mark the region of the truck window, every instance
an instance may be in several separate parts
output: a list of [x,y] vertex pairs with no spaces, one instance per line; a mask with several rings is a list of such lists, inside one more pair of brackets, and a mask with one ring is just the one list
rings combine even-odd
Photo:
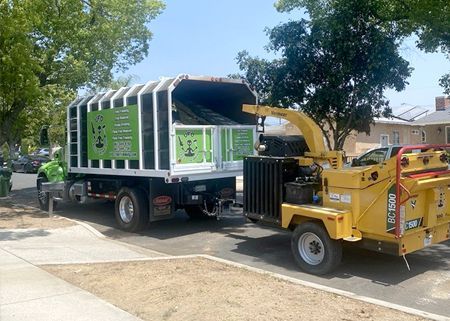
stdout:
[[389,148],[380,148],[382,149],[377,149],[370,152],[362,156],[358,159],[358,166],[364,166],[378,164],[384,161],[385,160],[388,149]]
[[397,155],[399,151],[402,147],[393,147],[391,153],[390,157],[393,157]]

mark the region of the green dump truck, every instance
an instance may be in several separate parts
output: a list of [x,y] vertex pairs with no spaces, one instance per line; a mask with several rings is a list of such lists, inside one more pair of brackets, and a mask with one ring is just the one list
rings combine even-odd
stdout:
[[49,194],[41,186],[56,183],[65,187],[60,196],[64,199],[82,203],[91,198],[111,200],[115,202],[115,214],[118,225],[126,231],[137,231],[146,227],[149,222],[171,218],[177,209],[184,209],[189,216],[219,216],[224,207],[235,199],[236,188],[235,177],[242,174],[244,156],[254,154],[253,146],[256,139],[254,117],[241,111],[242,104],[257,104],[256,94],[245,81],[221,78],[180,75],[173,78],[168,78],[78,98],[67,107],[67,146],[64,157],[59,157],[39,169],[37,183],[39,203],[44,210],[49,208]]

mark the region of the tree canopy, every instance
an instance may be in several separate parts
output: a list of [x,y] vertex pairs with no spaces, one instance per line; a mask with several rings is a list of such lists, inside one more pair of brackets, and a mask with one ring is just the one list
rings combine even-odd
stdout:
[[[417,47],[427,52],[434,52],[441,51],[446,54],[448,59],[450,59],[450,2],[447,0],[404,0],[400,1],[382,0],[369,0],[365,2],[371,9],[373,15],[381,26],[388,27],[397,35],[398,39],[409,36],[413,34],[417,36]],[[286,12],[299,8],[305,8],[312,17],[316,18],[325,17],[328,11],[340,3],[335,0],[278,0],[275,5],[278,10]],[[440,80],[440,85],[443,87],[446,94],[450,94],[450,73],[446,73]]]
[[13,143],[21,136],[34,111],[47,112],[45,116],[50,117],[48,109],[42,110],[43,106],[53,98],[57,98],[56,102],[64,100],[82,86],[90,87],[107,84],[112,78],[113,71],[125,71],[128,66],[135,64],[147,56],[152,34],[147,25],[163,10],[164,6],[160,0],[121,1],[117,0],[32,0],[7,0],[0,2],[0,15],[2,23],[0,25],[0,145],[4,140]]
[[[333,2],[333,6],[318,6],[319,14],[315,11],[311,11],[311,20],[292,21],[278,26],[269,31],[269,49],[277,52],[280,58],[272,61],[252,57],[246,52],[241,52],[238,56],[239,68],[244,71],[247,79],[260,94],[263,102],[286,107],[298,107],[320,125],[328,141],[328,148],[342,150],[346,138],[353,130],[369,133],[374,117],[386,116],[392,113],[383,94],[384,90],[388,88],[403,90],[411,71],[408,63],[399,55],[397,38],[389,27],[381,27],[366,1],[347,0]],[[319,2],[310,1],[315,5]]]

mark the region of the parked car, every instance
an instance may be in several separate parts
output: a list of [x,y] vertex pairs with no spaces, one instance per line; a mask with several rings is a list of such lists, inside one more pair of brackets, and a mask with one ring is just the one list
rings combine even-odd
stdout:
[[39,167],[50,160],[48,157],[44,156],[25,155],[20,157],[16,160],[12,161],[12,169],[14,172],[35,173],[36,173]]
[[44,156],[49,156],[49,148],[39,148],[37,149],[31,153],[31,155]]
[[[379,164],[397,155],[401,148],[408,145],[387,145],[389,146],[380,147],[372,149],[353,159],[351,163],[351,167],[359,166],[363,166],[374,165]],[[420,152],[420,150],[413,150],[412,152]]]

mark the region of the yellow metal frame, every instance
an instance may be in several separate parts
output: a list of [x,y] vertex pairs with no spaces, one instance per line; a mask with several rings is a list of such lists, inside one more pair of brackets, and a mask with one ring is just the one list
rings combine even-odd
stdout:
[[[400,169],[400,156],[392,158],[381,164],[363,167],[343,168],[343,153],[339,151],[328,151],[325,146],[321,129],[310,117],[296,110],[257,105],[243,105],[242,111],[260,116],[267,116],[285,119],[300,129],[310,150],[301,157],[296,157],[300,166],[309,166],[326,161],[331,165],[331,169],[322,170],[322,190],[318,192],[323,201],[323,205],[300,205],[283,203],[281,210],[281,227],[290,229],[306,221],[312,220],[321,222],[332,239],[356,242],[364,239],[394,244],[395,252],[400,255],[412,252],[429,245],[441,242],[449,238],[450,230],[450,172],[446,171],[448,165],[441,157],[443,153],[438,146],[426,145],[402,147],[401,153],[407,160]],[[406,150],[419,147],[420,152],[406,154]],[[422,175],[416,173],[427,173]]]
[[397,255],[406,254],[449,239],[450,221],[450,174],[440,174],[436,176],[415,178],[409,174],[417,171],[412,167],[418,168],[420,172],[438,170],[443,168],[438,156],[443,152],[436,151],[428,164],[424,166],[422,162],[415,164],[420,159],[420,155],[409,155],[410,163],[405,174],[401,178],[400,184],[404,190],[400,199],[404,214],[404,224],[418,224],[413,228],[403,231],[400,237],[386,230],[387,219],[388,193],[395,184],[396,162],[394,158],[378,165],[352,168],[347,168],[340,170],[332,169],[324,170],[322,174],[323,179],[322,190],[323,206],[315,205],[298,205],[286,203],[282,203],[282,227],[290,228],[309,220],[321,221],[331,238],[354,242],[365,238],[395,244]]
[[[311,158],[317,161],[326,161],[334,168],[342,168],[344,164],[344,153],[340,151],[328,151],[325,146],[321,129],[310,117],[299,111],[295,110],[259,105],[255,105],[243,104],[242,111],[259,116],[266,116],[280,118],[287,120],[300,129],[304,137],[310,152],[305,153],[305,158]],[[308,162],[308,160],[302,160],[303,157],[298,157],[300,162]]]

